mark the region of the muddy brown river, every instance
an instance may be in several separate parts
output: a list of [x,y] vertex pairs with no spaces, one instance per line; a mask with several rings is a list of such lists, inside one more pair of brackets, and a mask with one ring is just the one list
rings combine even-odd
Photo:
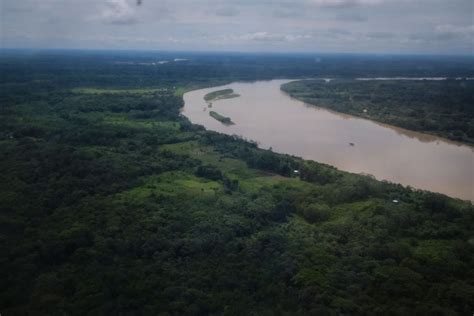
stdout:
[[[272,147],[274,152],[285,153],[328,164],[349,172],[370,174],[381,180],[385,180],[468,200],[474,201],[474,148],[433,136],[410,131],[343,114],[337,113],[302,102],[290,97],[280,90],[280,85],[291,80],[273,80],[247,83],[238,82],[222,86],[188,92],[184,96],[185,105],[182,113],[194,123],[202,125],[207,129],[231,135],[237,135],[256,141],[262,149]],[[226,88],[232,88],[240,97],[215,101],[210,109],[203,98],[207,93]],[[230,117],[235,125],[224,125],[209,115],[210,110],[215,111],[224,116]]]

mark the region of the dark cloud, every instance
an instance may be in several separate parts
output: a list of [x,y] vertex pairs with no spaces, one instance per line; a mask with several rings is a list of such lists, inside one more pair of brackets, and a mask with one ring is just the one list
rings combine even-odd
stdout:
[[408,36],[408,40],[416,42],[432,43],[436,42],[451,41],[464,41],[467,43],[471,42],[471,46],[474,38],[474,25],[462,26],[457,26],[447,24],[449,25],[440,25],[436,26],[432,32],[420,32],[412,33]]
[[108,0],[105,4],[105,6],[101,13],[101,18],[104,23],[120,25],[128,25],[137,24],[138,20],[135,9],[132,5],[132,2],[125,0]]
[[437,39],[445,40],[460,39],[464,39],[471,40],[472,45],[474,42],[474,24],[468,26],[448,25],[439,25],[435,27],[435,34]]

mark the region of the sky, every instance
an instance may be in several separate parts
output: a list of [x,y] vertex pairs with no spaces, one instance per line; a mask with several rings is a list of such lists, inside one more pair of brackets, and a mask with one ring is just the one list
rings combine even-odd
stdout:
[[474,0],[215,0],[0,0],[0,45],[4,48],[128,49],[151,50],[202,51],[354,53],[400,54],[474,54]]

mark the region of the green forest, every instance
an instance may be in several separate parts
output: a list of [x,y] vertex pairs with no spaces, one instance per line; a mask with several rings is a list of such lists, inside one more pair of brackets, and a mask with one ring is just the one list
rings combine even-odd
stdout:
[[[199,87],[207,87],[240,79],[285,76],[293,69],[301,69],[300,78],[309,69],[289,57],[261,67],[258,57],[225,57],[236,69],[240,66],[251,71],[234,70],[220,57],[189,57],[191,61],[151,69],[138,65],[117,65],[110,61],[132,59],[129,55],[116,57],[112,53],[57,53],[13,57],[7,54],[0,57],[0,253],[0,314],[5,315],[413,315],[471,315],[474,308],[474,211],[472,204],[444,196],[337,170],[330,166],[258,148],[256,144],[237,137],[222,135],[192,124],[180,114],[184,92]],[[361,64],[342,60],[342,72],[356,71]],[[379,73],[376,59],[373,66]]]
[[308,103],[340,112],[358,116],[420,132],[427,133],[474,145],[474,81],[466,79],[433,81],[421,80],[412,81],[408,80],[346,80],[327,81],[319,80],[308,80],[291,82],[282,86],[282,90],[294,97]]

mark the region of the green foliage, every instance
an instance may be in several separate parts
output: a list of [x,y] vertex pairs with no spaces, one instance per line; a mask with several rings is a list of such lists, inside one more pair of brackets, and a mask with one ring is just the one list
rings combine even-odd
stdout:
[[210,101],[214,101],[222,99],[227,99],[239,97],[239,95],[235,93],[233,89],[223,89],[225,90],[220,90],[209,93],[204,96],[204,100],[209,102]]
[[318,204],[314,203],[306,206],[304,208],[301,213],[301,214],[308,222],[313,223],[323,222],[329,219],[330,217],[330,208],[325,204]]
[[[454,314],[472,314],[474,298],[474,212],[471,204],[435,194],[417,191],[358,175],[341,172],[332,167],[261,149],[242,139],[205,131],[179,115],[183,100],[170,86],[176,84],[185,89],[215,80],[216,73],[226,73],[228,80],[235,78],[222,66],[195,63],[188,65],[192,70],[172,66],[150,73],[139,66],[106,65],[95,59],[89,63],[78,57],[77,64],[68,59],[45,58],[42,62],[27,61],[37,66],[25,72],[22,58],[16,65],[3,63],[0,116],[0,297],[1,313],[7,315],[107,314],[152,315],[223,315]],[[113,89],[132,89],[140,84],[139,78],[158,89],[152,93],[92,93],[71,88],[84,86]],[[237,59],[244,72],[256,73],[264,68]],[[264,72],[268,75],[290,66],[282,65]],[[184,76],[192,77],[192,86],[178,79]],[[111,81],[129,86],[112,88]],[[401,201],[397,204],[391,203],[394,197]]]
[[221,180],[222,178],[222,174],[220,171],[220,170],[213,166],[209,165],[205,166],[199,166],[197,169],[196,174],[197,176],[207,178],[211,180]]
[[291,82],[282,86],[282,90],[294,97],[306,102],[341,112],[370,119],[416,131],[433,134],[454,140],[474,144],[474,82],[470,80],[422,81],[391,81],[387,80],[379,81],[336,80],[327,83],[321,80],[307,80]]
[[75,88],[71,90],[73,93],[84,94],[148,94],[152,94],[161,91],[166,91],[166,88],[161,89],[157,88],[146,88],[128,89],[98,88]]
[[231,119],[231,118],[223,116],[218,113],[214,111],[209,111],[209,115],[218,121],[222,123],[227,125],[231,125],[234,124]]

